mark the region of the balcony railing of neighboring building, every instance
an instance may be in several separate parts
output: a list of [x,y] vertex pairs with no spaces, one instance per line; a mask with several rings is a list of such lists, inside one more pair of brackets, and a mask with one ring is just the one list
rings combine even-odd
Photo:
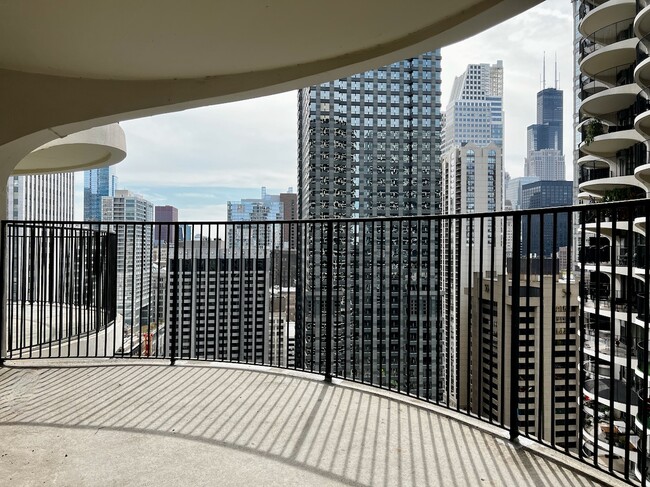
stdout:
[[[596,93],[612,87],[627,85],[634,82],[634,75],[635,63],[626,63],[619,65],[606,68],[596,73],[591,73],[588,75],[581,75],[580,82],[581,100],[584,102],[590,96]],[[612,132],[616,131],[615,127],[611,124],[607,132]]]
[[[642,344],[650,343],[646,286],[650,270],[621,255],[649,255],[644,236],[625,215],[650,216],[650,199],[533,210],[452,215],[266,222],[181,222],[177,223],[73,222],[2,222],[1,261],[6,306],[0,309],[6,333],[0,333],[3,359],[101,357],[232,362],[296,370],[362,383],[459,411],[509,431],[511,438],[525,436],[632,483],[638,482],[635,472],[647,472],[648,432],[643,391],[650,383]],[[598,242],[591,265],[586,249]],[[609,259],[605,265],[599,257],[603,246]],[[611,306],[590,306],[589,299]],[[158,240],[157,235],[168,235],[169,241]]]
[[634,35],[633,27],[634,17],[622,20],[603,27],[599,29],[589,36],[581,39],[580,44],[580,60],[584,59],[585,57],[601,48],[616,42],[632,38]]

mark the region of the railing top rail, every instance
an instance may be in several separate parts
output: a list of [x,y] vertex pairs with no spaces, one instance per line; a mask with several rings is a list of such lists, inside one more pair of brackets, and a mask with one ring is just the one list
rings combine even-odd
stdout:
[[193,220],[173,222],[104,221],[99,222],[48,220],[35,221],[17,220],[3,220],[2,225],[29,227],[29,226],[40,227],[47,225],[78,225],[80,229],[92,229],[89,227],[97,227],[114,225],[123,226],[153,226],[167,227],[193,225],[224,225],[228,226],[249,225],[256,225],[265,226],[295,224],[304,225],[335,222],[336,223],[348,223],[406,221],[431,220],[450,220],[522,216],[573,212],[604,211],[609,209],[648,206],[650,213],[650,199],[643,198],[621,201],[560,206],[519,210],[506,210],[486,212],[450,214],[442,214],[407,216],[386,216],[351,218],[329,218],[259,221],[254,220],[246,221],[197,221]]

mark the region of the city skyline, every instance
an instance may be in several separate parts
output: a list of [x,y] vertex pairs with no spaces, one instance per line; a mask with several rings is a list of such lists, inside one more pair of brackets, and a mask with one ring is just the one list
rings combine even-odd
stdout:
[[[117,167],[121,187],[143,194],[156,205],[170,204],[178,207],[183,220],[226,220],[227,200],[257,197],[260,186],[267,186],[270,192],[278,193],[290,186],[296,187],[295,163],[297,150],[295,136],[296,91],[273,96],[125,122],[121,124],[127,134],[127,159]],[[563,0],[550,0],[525,13],[476,36],[442,50],[443,108],[447,104],[454,76],[463,71],[467,64],[503,59],[507,74],[504,80],[504,109],[508,114],[505,125],[506,146],[504,156],[505,169],[513,177],[523,174],[523,161],[526,154],[526,127],[534,120],[535,96],[541,85],[541,66],[544,49],[549,58],[557,51],[560,88],[568,92],[572,82],[572,21],[571,4]],[[571,154],[573,150],[573,132],[571,120],[566,118],[564,125],[564,154]],[[565,96],[564,113],[567,118],[573,111],[571,96]],[[80,220],[79,208],[83,208],[82,198],[76,190],[75,213]],[[532,40],[540,37],[546,40],[543,46]],[[75,186],[80,187],[79,176]],[[194,171],[185,170],[190,165]]]

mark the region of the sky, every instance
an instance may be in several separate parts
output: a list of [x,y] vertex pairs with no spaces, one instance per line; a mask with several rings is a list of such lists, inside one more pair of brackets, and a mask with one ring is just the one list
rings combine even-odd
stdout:
[[[270,194],[297,187],[297,93],[293,91],[272,96],[122,122],[127,142],[127,158],[116,166],[118,188],[131,190],[144,196],[156,205],[172,205],[179,208],[179,219],[225,221],[227,201],[258,197],[264,185]],[[536,121],[536,94],[541,88],[543,57],[546,52],[546,87],[554,87],[554,60],[557,56],[560,89],[564,90],[564,151],[567,164],[567,179],[572,179],[573,115],[573,36],[572,5],[570,0],[547,0],[533,9],[473,37],[442,49],[442,107],[445,111],[454,78],[462,73],[470,63],[494,63],[501,59],[504,65],[505,169],[513,177],[522,176],[526,145],[526,127]],[[83,174],[78,172],[75,176],[75,218],[83,218]]]

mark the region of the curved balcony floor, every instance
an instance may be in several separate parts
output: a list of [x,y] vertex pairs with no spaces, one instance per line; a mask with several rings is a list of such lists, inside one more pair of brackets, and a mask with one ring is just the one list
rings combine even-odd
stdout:
[[614,167],[616,166],[616,163],[607,159],[587,154],[577,160],[578,165],[582,167],[586,165],[594,169],[604,169]]
[[634,219],[634,223],[633,223],[635,231],[644,236],[646,235],[646,229],[645,231],[646,226],[645,222],[646,218],[644,217],[639,217]]
[[[630,461],[636,461],[637,457],[637,446],[638,436],[631,434],[629,444],[625,442],[626,434],[625,436],[626,427],[624,422],[618,421],[614,421],[614,432],[611,431],[609,420],[604,420],[597,423],[598,430],[597,430],[599,449],[599,454],[605,455],[609,453],[610,440],[613,445],[612,452],[617,455],[625,458],[626,449],[630,449]],[[595,426],[593,421],[587,423],[583,431],[586,440],[594,445],[594,440]]]
[[[602,236],[612,239],[614,234],[613,222],[609,221],[602,221],[600,225],[600,232],[598,232],[598,227],[597,223],[593,222],[585,224],[585,229],[589,232],[598,233]],[[628,231],[629,225],[627,222],[618,220],[616,223],[616,234],[620,236],[621,232]]]
[[[619,411],[625,412],[627,408],[626,398],[627,398],[626,384],[619,380],[614,380],[613,397],[614,408]],[[599,388],[597,397],[599,404],[610,406],[610,397],[612,397],[612,391],[610,388],[610,380],[598,380]],[[594,380],[587,380],[583,389],[583,393],[588,400],[593,399],[595,394]],[[638,397],[636,391],[632,390],[630,396],[630,414],[634,416],[637,412]]]
[[641,89],[636,83],[632,83],[624,85],[613,87],[595,94],[584,99],[580,107],[580,112],[587,116],[609,119],[616,118],[616,113],[627,108],[634,103]]
[[634,29],[635,35],[639,38],[643,38],[650,34],[650,4],[641,10],[636,16],[634,23]]
[[[7,393],[0,395],[0,430],[4,442],[0,473],[18,486],[55,478],[63,485],[254,485],[476,485],[599,485],[596,480],[605,484],[625,485],[612,477],[540,446],[514,446],[488,424],[481,426],[476,420],[417,401],[350,383],[328,384],[314,376],[253,367],[178,363],[176,367],[153,363],[113,360],[84,362],[48,361],[12,363],[0,370],[0,382]],[[155,464],[150,463],[150,452],[155,452]]]
[[621,131],[608,133],[596,136],[590,144],[581,143],[579,148],[585,153],[594,156],[602,158],[613,158],[617,151],[628,148],[639,142],[644,142],[645,138],[634,129],[630,129]]
[[13,171],[14,175],[36,174],[50,172],[73,171],[104,167],[116,164],[125,159],[127,153],[125,135],[121,126],[115,123],[86,130],[54,140],[38,148],[23,158]]
[[634,77],[635,81],[640,87],[644,88],[648,88],[650,85],[650,56],[649,58],[644,59],[638,63],[634,71]]
[[646,190],[650,189],[650,164],[645,164],[636,168],[634,174],[635,178],[641,182],[645,186]]
[[650,138],[650,110],[646,110],[635,117],[634,124],[634,129],[643,134],[648,138]]
[[[580,71],[589,76],[596,79],[600,79],[599,74],[604,72],[611,67],[635,63],[636,59],[636,46],[638,42],[637,37],[616,42],[607,46],[601,48],[585,57],[580,64]],[[601,80],[607,82],[607,79]]]
[[579,185],[579,191],[589,193],[597,197],[602,198],[606,192],[615,189],[620,188],[624,189],[630,187],[639,187],[647,191],[647,187],[643,182],[638,180],[633,174],[629,176],[623,176],[599,179],[585,182]]
[[615,22],[633,17],[636,13],[636,5],[634,0],[611,0],[591,10],[584,18],[583,18],[578,27],[579,32],[585,37],[589,36],[600,29]]

